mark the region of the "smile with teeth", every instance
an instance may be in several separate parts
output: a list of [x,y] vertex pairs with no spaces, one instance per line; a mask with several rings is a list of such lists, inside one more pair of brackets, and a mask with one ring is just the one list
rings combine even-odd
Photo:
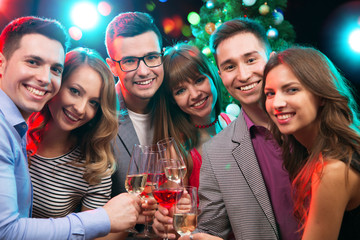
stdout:
[[42,91],[29,86],[26,86],[26,89],[30,92],[35,95],[41,96],[45,95],[46,91]]
[[140,85],[146,85],[151,83],[154,79],[150,79],[150,80],[139,82],[135,82],[135,84]]
[[281,115],[276,115],[278,119],[283,120],[290,118],[296,114],[279,114]]
[[247,91],[252,89],[259,84],[257,83],[259,82],[254,82],[256,83],[253,83],[249,85],[241,87],[240,88],[241,91]]
[[198,102],[193,105],[195,107],[197,107],[201,105],[205,102],[207,98],[204,98],[204,99]]
[[70,115],[72,114],[66,110],[64,110],[65,115],[69,118],[74,121],[78,121],[80,119],[73,117],[75,116]]

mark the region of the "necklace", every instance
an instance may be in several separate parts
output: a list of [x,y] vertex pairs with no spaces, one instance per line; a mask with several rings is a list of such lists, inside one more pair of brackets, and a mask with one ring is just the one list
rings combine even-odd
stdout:
[[195,123],[195,127],[197,128],[201,128],[199,129],[204,128],[208,128],[216,124],[218,120],[218,118],[216,118],[212,123],[205,125],[196,125]]

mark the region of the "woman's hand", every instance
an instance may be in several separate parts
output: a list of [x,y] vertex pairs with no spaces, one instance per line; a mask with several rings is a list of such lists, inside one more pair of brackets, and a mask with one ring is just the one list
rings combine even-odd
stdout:
[[155,199],[151,198],[147,198],[145,202],[145,200],[142,200],[142,204],[141,205],[142,211],[138,218],[137,223],[138,224],[144,224],[147,218],[148,223],[149,222],[151,222],[153,218],[158,207],[157,201]]
[[[172,216],[169,216],[169,212],[165,207],[159,206],[158,209],[155,214],[155,218],[152,226],[154,231],[159,237],[164,238],[168,237],[168,239],[176,239],[176,234],[173,227],[173,220]],[[167,234],[165,233],[165,229],[167,229]]]

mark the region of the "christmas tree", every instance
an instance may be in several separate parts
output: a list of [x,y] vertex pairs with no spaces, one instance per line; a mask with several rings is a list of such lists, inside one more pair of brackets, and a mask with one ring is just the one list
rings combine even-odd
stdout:
[[[238,17],[242,17],[254,19],[264,26],[267,31],[267,35],[272,48],[274,51],[278,51],[291,45],[295,39],[295,32],[292,26],[288,21],[284,20],[284,12],[287,4],[287,0],[208,0],[204,0],[204,5],[199,9],[200,21],[196,24],[192,24],[191,27],[192,33],[195,38],[190,42],[195,45],[207,56],[214,62],[214,60],[209,47],[209,41],[210,35],[214,32],[216,28],[224,22]],[[234,101],[224,88],[223,90],[225,96],[229,96],[223,100],[223,106]]]

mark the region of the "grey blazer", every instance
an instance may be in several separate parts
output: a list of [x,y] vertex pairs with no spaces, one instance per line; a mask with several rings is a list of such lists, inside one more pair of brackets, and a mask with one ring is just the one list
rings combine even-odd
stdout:
[[244,118],[241,112],[236,120],[206,143],[203,146],[202,165],[200,175],[200,182],[199,193],[201,213],[199,217],[198,230],[201,232],[205,232],[225,239],[232,230],[237,240],[244,239],[244,240],[279,239],[279,234],[275,218],[264,181],[261,172],[252,144],[247,126]]
[[118,132],[115,141],[113,145],[114,154],[117,162],[117,168],[115,172],[112,176],[112,197],[117,195],[120,193],[126,192],[125,185],[125,180],[128,167],[130,160],[132,149],[135,144],[140,144],[134,127],[132,122],[130,118],[120,89],[120,84],[116,84],[116,89],[118,96],[120,107],[120,112]]

